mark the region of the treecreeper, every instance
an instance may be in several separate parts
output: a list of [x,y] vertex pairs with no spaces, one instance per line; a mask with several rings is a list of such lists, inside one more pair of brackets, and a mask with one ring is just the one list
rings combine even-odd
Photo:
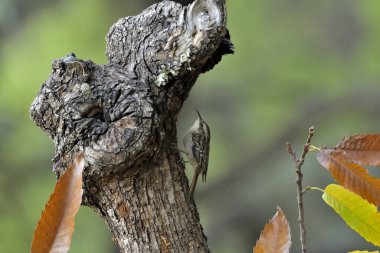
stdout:
[[226,25],[225,0],[197,0],[187,6],[170,1],[163,1],[149,7],[137,16],[121,18],[110,29],[106,37],[106,52],[109,62],[103,66],[88,60],[83,60],[73,53],[53,61],[51,74],[43,84],[30,109],[31,119],[55,142],[55,155],[53,159],[53,170],[59,178],[78,153],[83,150],[86,158],[86,165],[83,177],[84,192],[82,204],[90,207],[105,220],[122,252],[144,253],[159,252],[211,252],[199,220],[199,215],[192,199],[188,198],[189,188],[177,142],[176,122],[178,114],[192,87],[200,74],[212,69],[221,59],[223,55],[233,53],[233,48]]

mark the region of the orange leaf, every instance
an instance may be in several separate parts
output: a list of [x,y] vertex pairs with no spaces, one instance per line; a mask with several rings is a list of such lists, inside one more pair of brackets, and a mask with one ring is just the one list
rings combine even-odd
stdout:
[[364,165],[376,166],[380,166],[380,134],[356,134],[342,140],[337,146],[337,148],[343,150],[348,159],[356,163]]
[[31,248],[31,253],[66,253],[69,249],[71,241],[71,237],[74,230],[74,220],[80,206],[83,191],[82,188],[82,173],[84,169],[85,159],[82,151],[77,157],[74,162],[66,171],[57,182],[53,193],[46,204],[43,212],[35,230]]
[[253,250],[253,253],[289,253],[291,242],[291,238],[289,225],[284,214],[282,210],[278,206],[277,212],[272,218],[265,226],[260,236],[259,240],[257,240],[256,245]]
[[348,160],[347,159],[343,152],[338,149],[322,149],[317,158],[321,165],[328,169],[328,170],[336,181],[341,185],[351,191],[359,195],[365,199],[369,202],[378,206],[380,205],[380,180],[377,178],[370,175],[366,169]]

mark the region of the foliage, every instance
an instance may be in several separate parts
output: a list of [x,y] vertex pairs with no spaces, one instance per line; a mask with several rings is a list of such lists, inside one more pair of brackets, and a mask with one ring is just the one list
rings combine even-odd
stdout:
[[278,208],[276,213],[269,222],[265,226],[253,250],[253,253],[289,253],[291,242],[291,238],[289,225],[287,220],[282,210]]
[[83,153],[80,153],[73,163],[60,178],[57,182],[53,193],[46,204],[43,212],[35,230],[31,248],[31,253],[48,253],[52,252],[59,253],[65,253],[69,250],[71,242],[71,238],[74,231],[75,219],[81,203],[83,191],[82,186],[82,175],[85,164],[85,158]]
[[344,220],[349,226],[360,234],[364,238],[377,246],[380,246],[380,215],[378,211],[376,206],[363,199],[358,195],[348,190],[341,186],[332,184],[325,188],[324,193],[322,196],[323,200],[335,210]]
[[380,134],[356,134],[344,139],[337,145],[337,149],[344,152],[345,156],[346,156],[352,161],[359,164],[373,166],[380,166]]
[[379,166],[380,134],[357,134],[344,139],[333,149],[324,148],[320,150],[317,158],[321,165],[328,169],[336,181],[343,186],[334,185],[330,185],[325,188],[322,198],[342,217],[347,224],[364,238],[375,245],[380,247],[380,215],[376,207],[380,205],[380,179],[370,175],[367,170],[354,162],[358,162],[366,165]]
[[[380,214],[377,208],[380,204],[379,196],[380,180],[370,175],[368,171],[354,162],[356,162],[366,165],[379,166],[380,134],[357,134],[344,139],[334,148],[318,148],[311,145],[311,140],[314,135],[314,127],[310,127],[308,137],[302,155],[298,158],[290,143],[287,143],[287,149],[292,158],[295,163],[297,179],[296,182],[298,190],[297,195],[299,216],[300,234],[300,239],[302,247],[302,252],[306,253],[306,246],[303,195],[305,191],[301,191],[303,174],[302,168],[307,153],[312,150],[319,150],[317,159],[321,165],[328,169],[332,176],[341,185],[330,184],[323,190],[313,187],[308,187],[308,189],[318,189],[323,191],[322,199],[337,212],[350,227],[368,241],[379,247],[380,245]],[[266,225],[253,251],[255,253],[264,253],[289,252],[290,244],[290,231],[285,231],[289,226],[285,218],[279,221],[277,215]],[[284,214],[279,209],[280,216]]]
[[380,179],[374,177],[369,174],[368,170],[348,160],[345,154],[339,149],[322,149],[319,153],[317,157],[322,166],[328,169],[331,174],[337,182],[346,188],[362,196],[370,202],[376,205],[380,205]]
[[375,251],[371,252],[367,251],[353,251],[348,253],[379,253],[379,251]]

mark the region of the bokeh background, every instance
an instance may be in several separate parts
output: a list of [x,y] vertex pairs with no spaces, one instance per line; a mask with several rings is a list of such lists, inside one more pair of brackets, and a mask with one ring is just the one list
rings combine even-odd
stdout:
[[[198,108],[211,127],[212,135],[208,183],[199,185],[195,196],[204,229],[214,253],[250,252],[263,226],[275,212],[277,204],[283,208],[291,224],[293,239],[292,252],[299,252],[294,166],[284,147],[286,141],[291,142],[300,154],[309,126],[315,125],[316,133],[313,144],[317,146],[334,145],[343,137],[355,133],[380,132],[380,2],[376,0],[357,1],[353,0],[321,0],[315,1],[293,0],[228,0],[228,25],[236,50],[235,55],[226,56],[213,70],[200,77],[182,111],[178,121],[178,133],[180,139],[196,117],[194,108]],[[29,252],[33,231],[45,203],[54,187],[55,175],[50,171],[54,148],[51,140],[30,121],[28,113],[31,102],[50,73],[52,60],[73,52],[81,59],[90,59],[99,64],[106,63],[104,38],[110,26],[120,17],[137,14],[155,1],[151,0],[0,0],[0,253]],[[347,227],[343,221],[322,201],[320,192],[308,192],[305,197],[308,252],[347,252],[355,249],[376,249]],[[119,252],[103,220],[88,208],[81,207],[71,249],[71,253],[100,252]],[[324,187],[333,181],[325,169],[316,162],[316,153],[311,153],[307,158],[304,168],[305,185]]]

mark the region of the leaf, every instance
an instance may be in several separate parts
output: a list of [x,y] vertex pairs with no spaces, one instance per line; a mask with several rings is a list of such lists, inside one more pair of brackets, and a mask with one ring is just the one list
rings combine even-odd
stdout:
[[333,184],[331,184],[326,187],[323,195],[322,196],[323,200],[335,210],[351,228],[361,235],[363,238],[377,246],[380,246],[380,214],[377,210],[377,208],[375,205],[371,204],[359,196],[341,186]]
[[83,191],[82,188],[82,174],[84,169],[85,161],[84,155],[82,151],[77,157],[74,162],[66,171],[57,182],[53,193],[50,197],[47,203],[35,230],[31,248],[31,253],[66,253],[69,249],[71,241],[71,237],[74,230],[75,218],[80,206]]
[[336,181],[341,185],[350,190],[358,194],[370,202],[376,205],[380,205],[380,179],[377,178],[370,175],[367,170],[359,165],[354,163],[347,160],[345,156],[341,151],[334,149],[322,149],[319,153],[317,157],[318,160],[321,165],[328,169],[328,170]]
[[379,251],[375,251],[371,252],[367,251],[354,251],[350,252],[347,253],[379,253]]
[[380,134],[356,134],[342,140],[337,146],[337,148],[343,150],[348,159],[352,161],[363,165],[376,166],[380,166]]
[[284,214],[282,210],[278,206],[277,212],[272,218],[265,226],[260,236],[259,240],[257,240],[256,245],[253,250],[253,253],[289,253],[291,242],[291,238],[289,225]]

